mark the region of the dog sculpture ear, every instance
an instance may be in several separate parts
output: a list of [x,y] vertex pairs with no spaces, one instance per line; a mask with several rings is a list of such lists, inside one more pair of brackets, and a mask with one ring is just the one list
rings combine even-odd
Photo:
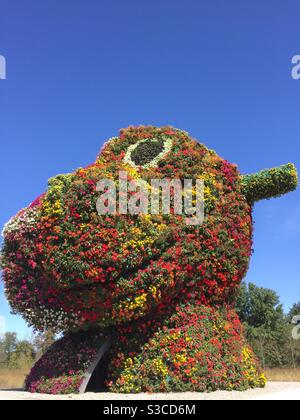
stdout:
[[250,205],[258,201],[265,199],[269,199],[274,197],[278,197],[296,189],[298,185],[298,176],[296,167],[290,163],[289,164],[275,168],[261,171],[255,174],[244,175],[241,180],[242,190]]

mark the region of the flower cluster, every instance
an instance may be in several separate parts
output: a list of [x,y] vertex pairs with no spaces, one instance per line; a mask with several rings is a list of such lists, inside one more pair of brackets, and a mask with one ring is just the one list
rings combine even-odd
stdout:
[[111,358],[107,383],[111,391],[127,393],[152,392],[171,392],[175,390],[179,392],[195,391],[208,392],[219,390],[244,390],[249,388],[264,387],[266,383],[266,378],[259,368],[252,351],[246,343],[243,334],[242,327],[234,311],[228,308],[211,308],[204,306],[186,303],[176,307],[176,312],[170,316],[141,320],[132,325],[119,328],[115,346]]
[[[29,324],[40,330],[48,329],[66,333],[34,367],[26,382],[27,389],[33,392],[66,393],[78,391],[86,369],[95,357],[99,344],[99,335],[113,334],[108,373],[107,386],[112,392],[209,391],[220,389],[245,389],[249,387],[264,386],[265,378],[260,372],[251,350],[244,339],[241,325],[232,307],[241,281],[247,270],[252,249],[252,203],[260,197],[269,196],[272,182],[278,186],[278,192],[290,189],[296,182],[296,172],[290,166],[275,173],[263,173],[262,191],[257,189],[258,179],[254,177],[242,177],[236,167],[193,139],[185,132],[169,127],[129,127],[106,143],[94,163],[71,174],[56,176],[49,181],[48,191],[19,213],[5,226],[1,259],[6,295],[15,313],[21,314]],[[121,213],[101,215],[97,214],[98,182],[102,179],[114,180],[118,186],[120,172],[127,172],[128,180],[143,180],[150,186],[152,179],[204,180],[205,220],[202,225],[192,226],[186,224],[185,216],[174,213],[154,215],[144,214],[130,215]]]
[[33,393],[56,394],[63,394],[78,393],[85,376],[86,371],[94,360],[98,352],[101,345],[105,340],[105,336],[98,331],[91,331],[86,333],[68,334],[54,343],[54,344],[40,360],[35,365],[26,379],[25,386],[26,390]]
[[147,169],[151,167],[156,167],[159,161],[164,157],[171,151],[173,143],[172,138],[168,137],[166,138],[162,137],[160,138],[148,139],[144,139],[130,146],[129,147],[125,156],[124,162],[135,168],[143,167],[143,169]]
[[298,185],[298,174],[295,165],[290,163],[279,167],[261,171],[256,174],[246,175],[242,178],[241,183],[243,192],[250,203],[253,203],[260,200],[280,196],[296,189]]
[[[7,297],[14,311],[24,316],[27,321],[37,329],[51,328],[59,332],[115,325],[134,320],[153,312],[160,306],[168,306],[177,296],[200,299],[202,304],[211,305],[229,302],[233,299],[237,288],[247,269],[252,245],[251,209],[240,188],[240,175],[237,168],[191,138],[187,133],[170,127],[157,128],[151,127],[130,127],[106,143],[95,163],[85,168],[81,168],[71,174],[57,176],[49,181],[49,190],[29,207],[18,214],[4,230],[4,243],[1,260]],[[99,194],[96,187],[99,180],[108,178],[118,182],[119,171],[127,171],[129,179],[142,179],[149,183],[151,179],[203,179],[205,184],[205,223],[200,226],[187,226],[184,216],[174,214],[166,215],[98,215],[96,205]],[[141,146],[145,165],[136,165],[125,156],[131,156]]]

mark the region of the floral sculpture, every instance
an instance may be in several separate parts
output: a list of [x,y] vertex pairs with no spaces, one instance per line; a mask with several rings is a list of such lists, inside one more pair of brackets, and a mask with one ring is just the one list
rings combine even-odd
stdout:
[[[65,335],[35,365],[26,381],[26,388],[33,392],[63,393],[78,392],[86,369],[97,354],[97,336],[111,336],[112,343],[108,356],[108,363],[105,384],[109,391],[126,393],[184,391],[241,390],[265,385],[265,379],[250,348],[245,341],[241,324],[234,310],[234,305],[240,284],[247,271],[252,248],[252,208],[255,201],[281,195],[295,189],[298,181],[295,167],[291,164],[252,175],[242,176],[236,167],[190,137],[186,132],[170,127],[157,128],[151,126],[122,129],[119,136],[108,140],[94,163],[73,173],[50,178],[48,191],[14,217],[3,229],[4,241],[1,259],[6,295],[15,313],[21,314],[28,323],[38,330],[52,330]],[[149,184],[152,179],[196,179],[204,181],[205,220],[201,225],[189,225],[181,214],[124,214],[117,209],[115,213],[99,215],[96,208],[99,195],[97,186],[100,179],[110,179],[118,183],[120,171],[127,172],[129,180],[143,180]]]

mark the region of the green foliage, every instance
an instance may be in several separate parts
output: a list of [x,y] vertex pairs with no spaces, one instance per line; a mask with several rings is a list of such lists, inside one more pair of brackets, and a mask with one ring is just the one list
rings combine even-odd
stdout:
[[18,369],[19,369],[25,366],[31,366],[33,363],[35,359],[35,352],[34,348],[32,344],[26,340],[23,340],[18,342],[15,350],[11,355],[9,362],[9,368]]
[[150,162],[158,155],[164,150],[164,140],[162,139],[153,139],[153,140],[145,142],[140,143],[137,147],[137,148],[132,151],[131,156],[131,160],[138,166],[142,166],[147,164]]
[[[259,358],[264,368],[269,367],[285,367],[290,366],[295,367],[300,365],[300,343],[293,339],[291,333],[292,327],[290,323],[291,317],[285,315],[278,295],[274,291],[267,289],[258,287],[252,284],[247,285],[243,284],[237,300],[237,311],[245,329],[247,339],[253,348],[256,354]],[[294,308],[298,308],[296,304]]]
[[30,342],[26,340],[18,341],[16,333],[7,332],[2,340],[0,340],[0,368],[21,368],[25,366],[31,366],[34,361],[35,357],[35,351],[33,346]]
[[298,184],[298,177],[296,167],[290,163],[279,167],[261,171],[257,173],[243,176],[241,182],[243,192],[249,203],[280,196],[296,189]]
[[284,319],[284,315],[283,308],[280,302],[279,296],[274,291],[267,289],[258,287],[250,282],[248,288],[246,284],[243,284],[241,288],[241,292],[237,302],[237,308],[241,321],[255,328],[262,327],[274,329],[280,321]]
[[296,316],[300,316],[300,302],[297,303],[296,302],[290,310],[288,315],[291,320]]
[[48,182],[49,190],[57,188],[61,189],[65,187],[67,187],[66,188],[70,186],[74,177],[73,174],[60,174],[53,177],[48,180]]
[[6,355],[4,349],[3,343],[0,340],[0,368],[2,368],[6,366]]
[[47,330],[47,331],[39,333],[34,337],[33,343],[36,353],[38,357],[46,353],[46,352],[55,341],[55,335],[51,330]]
[[8,361],[9,362],[13,353],[16,349],[17,345],[17,337],[16,333],[8,332],[5,335],[3,341],[2,339],[2,343],[6,359],[6,361]]

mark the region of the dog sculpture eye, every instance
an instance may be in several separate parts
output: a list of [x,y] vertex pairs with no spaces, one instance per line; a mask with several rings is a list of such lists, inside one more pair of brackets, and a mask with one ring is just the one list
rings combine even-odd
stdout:
[[172,146],[172,139],[165,137],[160,138],[144,139],[130,146],[127,151],[124,161],[134,167],[150,168],[156,166],[159,161],[165,157],[167,153],[171,150]]
[[138,145],[131,153],[131,160],[136,164],[134,165],[143,166],[147,164],[148,164],[164,150],[164,143],[163,139],[154,139],[138,144]]

